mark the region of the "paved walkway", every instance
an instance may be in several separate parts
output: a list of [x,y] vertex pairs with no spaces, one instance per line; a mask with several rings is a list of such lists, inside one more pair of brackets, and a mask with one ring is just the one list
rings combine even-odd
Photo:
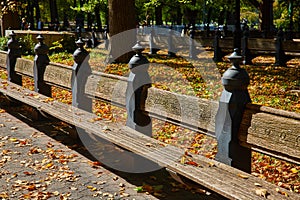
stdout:
[[[138,200],[143,199],[182,199],[186,200],[191,199],[215,199],[205,194],[194,193],[190,190],[188,190],[169,177],[165,171],[139,175],[129,175],[121,176],[111,172],[101,166],[99,162],[91,160],[81,154],[80,151],[84,153],[84,149],[73,140],[66,136],[66,132],[57,127],[68,128],[63,126],[62,122],[54,121],[32,122],[23,116],[24,110],[21,112],[13,111],[7,112],[4,110],[11,110],[11,107],[4,107],[0,104],[0,198],[3,199],[134,199]],[[145,188],[152,193],[136,192],[143,184],[147,186]],[[159,182],[158,179],[164,180],[164,183]],[[65,146],[69,144],[72,148]],[[70,141],[63,141],[67,138]],[[18,118],[22,117],[22,121]],[[64,144],[60,142],[68,142]]]
[[72,150],[36,129],[32,128],[15,117],[5,112],[0,114],[0,176],[1,180],[0,187],[0,197],[4,199],[46,199],[51,197],[54,199],[90,199],[94,198],[101,199],[156,199],[154,196],[143,193],[138,193],[134,190],[137,186],[131,184],[119,176],[109,171],[98,165],[99,163],[91,161],[77,152]]

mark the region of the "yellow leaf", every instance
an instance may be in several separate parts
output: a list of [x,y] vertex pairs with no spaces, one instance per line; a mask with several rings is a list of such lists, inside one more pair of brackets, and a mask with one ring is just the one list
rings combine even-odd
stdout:
[[291,169],[292,173],[298,173],[299,171],[295,168],[293,168]]
[[0,192],[0,198],[4,199],[9,198],[8,194],[6,192],[2,192],[1,194]]
[[215,163],[211,162],[207,163],[209,164],[209,167],[216,167]]
[[19,140],[16,138],[10,138],[9,140],[12,142],[17,142]]
[[48,163],[45,167],[47,168],[51,168],[54,164],[51,162],[52,163]]
[[244,179],[248,179],[249,177],[249,176],[241,174],[238,174],[239,177]]
[[93,186],[89,186],[91,185],[87,186],[87,188],[91,190],[92,191],[94,191],[98,189]]
[[182,164],[185,164],[185,160],[186,160],[185,156],[182,156],[180,160],[181,165]]

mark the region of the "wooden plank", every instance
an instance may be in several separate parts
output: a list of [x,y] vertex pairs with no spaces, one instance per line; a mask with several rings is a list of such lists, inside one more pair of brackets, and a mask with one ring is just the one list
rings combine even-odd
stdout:
[[7,52],[5,51],[0,51],[0,66],[2,67],[6,67]]
[[248,46],[249,50],[265,51],[269,51],[274,52],[276,51],[275,46],[275,41],[274,39],[258,38],[248,38]]
[[15,71],[24,75],[26,75],[32,77],[33,77],[33,61],[27,59],[19,58],[18,58],[16,63],[15,70]]
[[234,48],[233,43],[233,38],[229,38],[225,37],[225,38],[219,40],[219,44],[220,48],[228,49],[232,49]]
[[246,146],[250,146],[259,150],[268,151],[272,155],[276,157],[279,156],[293,162],[300,164],[300,131],[300,114],[292,112],[282,111],[265,107],[249,105],[246,110],[244,114],[239,137],[240,141]]
[[300,54],[300,42],[295,41],[291,40],[286,40],[288,41],[284,41],[283,44],[283,49],[285,52],[289,52],[298,53]]
[[196,35],[195,40],[200,44],[202,45],[200,46],[207,47],[211,47],[213,46],[214,38],[215,37],[197,37]]
[[178,94],[154,88],[150,88],[146,102],[146,111],[153,115],[157,115],[162,119],[172,119],[173,122],[178,122],[178,124],[183,126],[188,127],[193,130],[199,131],[206,134],[210,134],[214,133],[215,121],[215,117],[218,107],[218,102],[205,99],[201,99],[197,97],[190,96]]
[[[230,199],[264,199],[256,194],[256,189],[255,183],[258,183],[270,193],[269,197],[275,199],[297,199],[299,195],[283,189],[279,189],[289,194],[288,198],[276,192],[276,186],[263,180],[233,168],[201,156],[196,156],[195,161],[199,162],[200,166],[187,165],[180,162],[181,157],[185,155],[184,150],[168,145],[164,145],[160,142],[154,139],[133,130],[125,126],[107,121],[92,121],[95,115],[72,107],[66,104],[58,102],[50,102],[46,101],[47,97],[37,93],[30,91],[12,83],[8,83],[4,80],[0,80],[0,92],[4,94],[20,100],[33,106],[44,112],[76,126],[82,128],[91,133],[153,161],[178,173]],[[104,126],[108,128],[103,130]]]
[[44,80],[49,83],[53,84],[58,85],[61,87],[71,89],[71,83],[72,67],[70,66],[59,64],[53,63],[49,63],[51,64],[47,65],[44,76]]

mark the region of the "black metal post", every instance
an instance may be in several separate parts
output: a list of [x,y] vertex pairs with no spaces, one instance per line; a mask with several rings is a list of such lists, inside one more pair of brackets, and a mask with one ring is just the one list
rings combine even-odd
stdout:
[[250,83],[248,74],[245,69],[240,68],[239,64],[243,58],[238,53],[236,48],[233,53],[228,57],[233,64],[223,75],[222,80],[222,84],[225,86],[220,99],[218,112],[217,112],[215,125],[216,129],[215,131],[218,142],[218,151],[216,156],[216,160],[226,164],[250,173],[251,171],[251,150],[244,147],[240,146],[238,137],[238,133],[244,110],[247,103],[251,102],[247,87]]
[[7,62],[6,60],[7,67],[8,81],[15,83],[19,85],[22,85],[22,76],[15,73],[15,66],[17,61],[18,60],[16,59],[21,57],[21,52],[20,45],[17,39],[16,40],[16,35],[13,30],[9,35],[11,37],[7,44],[8,49],[7,58]]
[[49,49],[47,45],[43,43],[44,38],[42,35],[38,35],[36,40],[40,41],[35,45],[34,50],[35,54],[34,63],[34,91],[37,92],[38,92],[47,96],[51,96],[51,86],[45,83],[44,80],[44,75],[46,68],[47,65],[49,64],[50,60],[48,56]]
[[283,43],[282,45],[284,38],[284,33],[281,27],[278,31],[275,41],[276,52],[275,57],[275,65],[278,66],[286,66],[286,64],[287,58],[283,49]]
[[234,39],[233,41],[234,45],[233,43],[234,48],[237,48],[240,52],[241,46],[241,35],[240,18],[240,0],[235,0],[235,27],[233,33]]
[[109,46],[108,33],[108,28],[105,28],[104,31],[104,37],[103,35],[104,39],[103,37],[105,45],[105,49],[107,50]]
[[76,27],[77,39],[81,38],[81,26],[78,26]]
[[195,34],[195,30],[194,26],[191,26],[190,29],[189,46],[189,56],[192,60],[193,59],[197,58],[196,53],[195,41],[194,40]]
[[85,93],[85,88],[87,81],[88,77],[91,75],[92,71],[88,62],[89,60],[89,54],[84,48],[84,43],[80,37],[76,42],[76,44],[78,47],[73,54],[74,62],[72,69],[71,85],[72,89],[72,106],[91,112],[92,110],[92,99],[88,97]]
[[253,58],[250,51],[248,47],[249,30],[249,29],[248,25],[246,23],[246,21],[243,27],[243,31],[242,44],[242,52],[243,60],[243,64],[252,64],[252,58]]
[[94,27],[93,26],[92,33],[92,47],[94,48],[98,46],[99,42],[97,39],[95,32],[96,28]]
[[168,39],[168,56],[173,57],[175,57],[176,56],[175,49],[173,42],[174,30],[173,32],[172,26],[169,30]]
[[139,42],[132,48],[136,53],[129,62],[130,73],[128,79],[128,85],[126,91],[126,98],[127,120],[126,125],[131,128],[145,134],[145,135],[152,136],[152,121],[148,114],[144,112],[145,108],[145,102],[148,94],[148,90],[151,86],[151,79],[148,73],[149,63],[146,57],[142,55],[143,48]]
[[151,30],[149,36],[149,46],[150,50],[149,54],[151,55],[155,55],[159,49],[157,49],[157,47],[154,41],[155,33],[155,31],[153,27],[151,27]]
[[213,42],[214,50],[214,55],[213,60],[216,62],[220,62],[222,61],[223,53],[219,45],[219,41],[221,36],[221,32],[218,30],[215,31],[214,44]]

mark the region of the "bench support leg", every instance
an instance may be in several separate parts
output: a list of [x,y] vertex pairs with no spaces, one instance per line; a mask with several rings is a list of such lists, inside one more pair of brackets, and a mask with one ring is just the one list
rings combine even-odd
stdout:
[[219,104],[219,108],[216,117],[216,130],[215,130],[218,143],[218,152],[216,156],[216,160],[226,164],[237,168],[246,172],[251,172],[251,150],[241,146],[239,143],[238,135],[240,126],[242,119],[244,110],[247,103],[251,102],[247,87],[250,83],[248,73],[244,69],[240,68],[239,64],[242,58],[238,53],[238,49],[235,49],[235,52],[228,57],[234,65],[226,71],[223,75],[222,80],[222,84],[224,85],[224,89],[221,96]]

